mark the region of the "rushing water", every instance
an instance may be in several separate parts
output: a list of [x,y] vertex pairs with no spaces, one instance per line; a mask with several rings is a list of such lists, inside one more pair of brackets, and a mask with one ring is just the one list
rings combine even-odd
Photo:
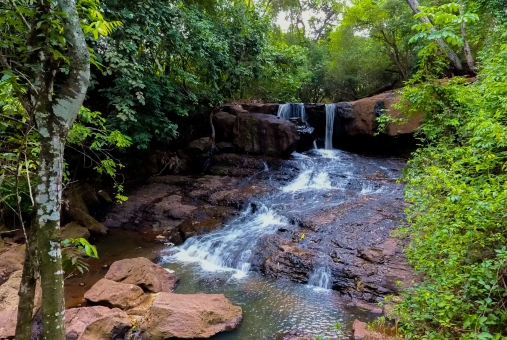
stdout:
[[326,122],[325,143],[325,150],[329,150],[333,149],[333,136],[334,124],[336,108],[336,104],[325,104]]
[[308,284],[304,285],[281,280],[276,281],[265,277],[254,271],[254,257],[262,252],[258,241],[264,236],[273,234],[280,230],[291,230],[297,227],[291,217],[331,206],[336,206],[361,195],[389,195],[393,187],[368,180],[369,175],[380,169],[390,177],[396,178],[399,168],[399,162],[392,162],[388,159],[368,158],[336,150],[313,150],[303,154],[295,153],[285,169],[265,171],[248,181],[264,181],[276,189],[273,193],[253,199],[237,217],[230,220],[220,229],[205,235],[192,237],[179,247],[168,247],[163,254],[161,263],[176,272],[181,278],[181,284],[176,293],[223,293],[235,304],[242,306],[245,319],[236,331],[216,335],[213,339],[263,340],[274,339],[276,334],[296,329],[307,333],[334,336],[333,326],[337,321],[348,330],[355,317],[367,321],[369,316],[357,309],[347,306],[335,291],[331,290],[333,278],[326,262],[327,254],[318,254],[321,258],[308,276]]
[[303,122],[307,123],[307,117],[304,105],[303,103],[289,103],[285,104],[281,104],[279,107],[278,111],[277,116],[285,120],[289,120],[291,118],[297,118],[295,117],[301,118]]

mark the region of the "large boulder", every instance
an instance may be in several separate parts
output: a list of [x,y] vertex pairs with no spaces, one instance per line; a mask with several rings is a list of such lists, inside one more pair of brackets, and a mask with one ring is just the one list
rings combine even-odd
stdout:
[[187,294],[189,295],[178,294],[160,293],[154,300],[150,308],[145,322],[143,323],[142,328],[145,339],[155,340],[172,338],[189,339],[208,338],[220,332],[233,330],[237,327],[242,319],[242,310],[240,306],[235,306],[222,294]]
[[243,109],[244,109],[249,112],[254,113],[260,113],[273,115],[277,115],[277,114],[280,104],[276,103],[248,103],[250,104],[245,104],[241,105]]
[[103,278],[96,283],[85,293],[84,298],[93,303],[113,308],[116,307],[122,309],[129,309],[138,305],[142,302],[147,299],[148,295],[138,286],[133,284],[121,283],[106,279]]
[[233,142],[233,132],[234,124],[236,120],[236,116],[229,113],[223,112],[219,112],[213,115],[213,122],[215,130],[216,142]]
[[234,144],[237,150],[250,154],[255,154],[273,156],[289,156],[296,148],[300,138],[295,125],[288,121],[280,119],[274,116],[258,113],[246,113],[237,116],[234,128]]
[[[384,93],[382,94],[365,98],[352,102],[337,103],[337,109],[336,114],[339,119],[334,121],[340,125],[341,131],[350,136],[356,136],[360,135],[371,136],[376,132],[377,123],[376,118],[385,114],[394,118],[403,118],[403,113],[392,106],[399,101],[399,95],[394,93]],[[422,118],[422,114],[410,119],[407,123],[400,125],[393,123],[388,124],[385,133],[390,136],[396,136],[406,134],[412,134],[420,125]]]
[[152,262],[149,259],[142,257],[121,260],[113,263],[105,276],[106,279],[118,282],[137,285],[145,291],[154,293],[163,292],[172,292],[179,281],[179,278],[175,275],[169,272],[159,265]]
[[66,321],[66,340],[91,340],[104,339],[117,340],[124,339],[126,334],[132,326],[129,316],[123,311],[117,308],[111,309],[101,306],[95,306],[93,307],[86,307],[69,309],[65,311]]

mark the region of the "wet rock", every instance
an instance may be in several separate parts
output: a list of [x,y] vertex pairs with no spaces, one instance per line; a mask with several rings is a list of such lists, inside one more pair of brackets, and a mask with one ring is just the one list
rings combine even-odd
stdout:
[[315,336],[299,331],[295,330],[291,330],[291,331],[283,333],[281,333],[276,335],[276,340],[315,340]]
[[5,251],[0,254],[0,281],[6,280],[14,272],[23,269],[23,263],[25,259],[25,245],[20,246],[14,244]]
[[232,305],[230,301],[222,294],[187,294],[189,295],[178,294],[160,293],[154,300],[149,310],[147,318],[142,327],[143,333],[145,339],[155,340],[173,338],[187,339],[208,338],[220,332],[233,330],[237,327],[242,319],[242,311],[241,307]]
[[127,309],[132,308],[138,305],[148,297],[140,287],[133,284],[121,283],[106,279],[101,279],[96,283],[85,293],[84,298],[93,303],[113,308]]
[[107,192],[103,190],[99,190],[97,193],[97,194],[101,200],[102,199],[105,203],[109,204],[112,204],[113,202],[113,201]]
[[228,142],[218,142],[216,145],[220,152],[225,153],[233,153],[234,151],[234,146],[232,143]]
[[262,271],[267,277],[279,278],[286,277],[295,282],[300,283],[307,283],[309,274],[312,271],[315,254],[313,251],[303,249],[292,243],[287,243],[280,245],[280,250],[271,254],[271,256],[266,259],[263,265]]
[[84,307],[69,309],[65,311],[66,327],[66,340],[90,340],[103,339],[118,340],[123,339],[132,325],[131,320],[125,312],[117,308],[112,309],[101,306],[95,306],[91,307]]
[[61,228],[61,235],[62,239],[75,238],[80,238],[89,239],[90,235],[90,234],[89,230],[74,222],[72,222],[67,224]]
[[236,120],[236,116],[229,113],[223,112],[217,112],[213,117],[213,122],[215,129],[216,142],[233,142],[233,130],[234,124]]
[[100,234],[107,234],[107,227],[100,223],[94,218],[86,212],[79,208],[68,205],[66,211],[72,221],[88,229],[89,231]]
[[159,215],[163,215],[175,219],[181,219],[189,217],[196,208],[195,206],[185,205],[181,203],[182,196],[178,195],[172,195],[162,199],[162,200],[154,205],[154,210],[155,214]]
[[112,264],[105,276],[106,279],[118,282],[137,285],[145,291],[154,293],[163,292],[172,292],[179,281],[179,278],[175,275],[167,271],[159,265],[152,262],[146,258],[138,257],[139,258],[128,259],[117,261]]
[[380,333],[370,330],[367,329],[367,324],[356,319],[353,323],[354,339],[355,340],[384,340],[387,338]]
[[357,307],[364,310],[367,310],[374,314],[381,314],[383,313],[383,309],[377,304],[372,304],[361,301],[355,301],[354,304]]
[[196,140],[192,141],[186,146],[185,151],[189,156],[194,156],[206,153],[210,150],[212,145],[211,140],[209,137],[204,137]]
[[293,124],[288,121],[282,120],[274,116],[256,113],[249,113],[247,114],[238,115],[234,127],[234,146],[240,151],[249,154],[253,154],[273,156],[288,156],[294,151],[300,138],[296,128]]

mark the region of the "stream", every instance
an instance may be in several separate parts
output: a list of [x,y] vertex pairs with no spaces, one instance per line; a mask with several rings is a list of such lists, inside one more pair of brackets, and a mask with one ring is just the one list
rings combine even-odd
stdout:
[[[355,246],[367,244],[373,245],[397,223],[394,219],[387,224],[377,211],[385,208],[389,212],[398,210],[404,188],[395,182],[405,163],[402,159],[365,156],[338,150],[315,149],[301,154],[295,153],[280,166],[262,170],[243,180],[241,185],[257,185],[271,188],[266,194],[253,196],[237,215],[225,221],[222,227],[204,235],[191,237],[179,246],[151,242],[149,232],[111,229],[108,236],[95,242],[101,258],[90,260],[90,271],[84,275],[79,275],[66,281],[66,296],[67,308],[87,304],[82,298],[85,291],[106,274],[108,265],[116,260],[141,256],[148,257],[176,273],[181,280],[176,292],[181,294],[204,293],[223,293],[232,303],[243,307],[243,321],[237,330],[216,334],[212,339],[263,340],[274,339],[282,333],[293,331],[336,338],[350,337],[353,320],[370,321],[379,316],[354,306],[350,299],[344,298],[343,278],[339,277],[342,269],[332,256],[336,244],[343,241]],[[294,283],[283,275],[275,277],[266,274],[264,265],[273,251],[271,241],[278,238],[284,241],[274,246],[297,245],[290,250],[296,254],[307,251],[312,254],[310,269],[306,268]],[[343,217],[333,210],[352,205],[354,210]],[[308,220],[323,226],[312,230],[307,228]],[[344,265],[349,265],[358,259],[355,254]],[[277,264],[271,263],[270,271],[276,270]],[[373,202],[377,205],[367,205],[363,202]],[[336,330],[337,322],[341,331]]]
[[365,179],[366,175],[381,169],[393,180],[397,177],[402,162],[395,160],[365,157],[336,150],[313,150],[304,154],[294,154],[290,161],[296,173],[292,180],[277,180],[277,173],[266,170],[263,174],[249,180],[266,181],[276,188],[270,195],[254,198],[238,217],[232,219],[220,229],[205,235],[190,238],[180,247],[169,247],[162,251],[161,265],[176,272],[182,278],[177,293],[224,293],[233,303],[243,307],[244,317],[241,327],[234,331],[216,335],[213,339],[231,339],[256,340],[273,339],[275,335],[293,330],[315,335],[336,336],[335,323],[339,323],[344,330],[349,330],[354,319],[371,320],[373,316],[364,311],[347,305],[337,292],[330,289],[333,281],[325,254],[320,254],[322,258],[309,276],[307,284],[297,284],[287,280],[274,280],[259,274],[255,267],[256,254],[262,254],[262,246],[259,241],[264,236],[296,228],[298,216],[331,206],[339,205],[363,195],[399,195],[400,186],[390,183],[379,183]]

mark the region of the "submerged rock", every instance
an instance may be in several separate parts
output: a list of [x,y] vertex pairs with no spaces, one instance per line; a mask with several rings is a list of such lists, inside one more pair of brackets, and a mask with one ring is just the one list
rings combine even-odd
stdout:
[[69,309],[65,311],[66,329],[66,340],[93,340],[102,339],[119,340],[124,338],[132,325],[130,318],[125,312],[117,308],[112,309],[101,306],[96,306],[92,307],[85,307]]
[[175,288],[180,279],[177,276],[167,271],[159,265],[152,262],[149,259],[142,257],[121,260],[113,263],[105,276],[105,279],[128,284],[133,284],[139,286],[145,291],[154,293],[163,292],[172,292]]
[[160,293],[154,300],[150,308],[146,319],[142,326],[143,334],[143,339],[158,340],[173,338],[188,339],[208,338],[220,332],[233,330],[237,327],[242,319],[242,311],[241,307],[232,305],[230,301],[222,294],[178,294]]
[[138,286],[133,284],[121,283],[106,279],[101,279],[91,287],[91,289],[85,293],[84,298],[93,303],[113,308],[127,309],[135,307],[148,298],[148,295]]
[[384,340],[388,338],[379,333],[372,330],[368,330],[366,322],[362,322],[356,319],[353,323],[354,339],[355,340]]

